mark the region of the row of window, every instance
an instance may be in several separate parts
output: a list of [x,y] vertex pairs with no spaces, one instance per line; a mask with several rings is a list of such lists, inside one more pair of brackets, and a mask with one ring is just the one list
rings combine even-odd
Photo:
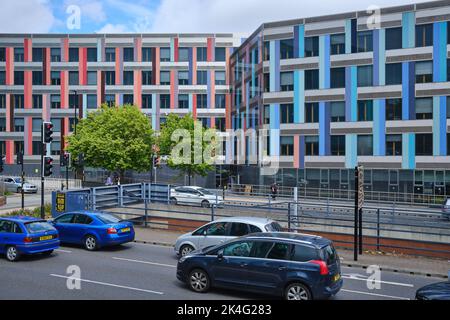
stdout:
[[[135,62],[135,49],[132,47],[121,48],[124,62]],[[45,54],[43,48],[32,48],[32,62],[43,62]],[[215,47],[214,52],[214,61],[226,61],[226,47]],[[152,62],[154,47],[142,47],[142,62]],[[95,46],[91,48],[87,48],[87,62],[98,62],[98,50]],[[160,62],[167,62],[171,61],[171,48],[167,47],[162,47],[160,50]],[[105,62],[116,62],[116,48],[108,47],[105,50]],[[179,47],[178,50],[178,61],[189,61],[190,48]],[[50,58],[52,62],[61,62],[61,48],[50,48]],[[24,62],[24,47],[16,47],[14,50],[14,62]],[[197,60],[203,62],[207,61],[207,47],[197,47],[197,52],[196,56]],[[79,62],[79,47],[69,48],[69,62]],[[4,47],[0,49],[0,61],[6,61],[6,50]]]

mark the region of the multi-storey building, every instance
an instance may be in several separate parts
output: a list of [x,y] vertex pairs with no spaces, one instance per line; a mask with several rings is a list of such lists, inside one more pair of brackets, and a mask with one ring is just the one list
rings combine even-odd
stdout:
[[[431,2],[381,9],[378,16],[366,11],[269,23],[265,23],[257,30],[233,53],[230,62],[233,97],[231,113],[233,128],[262,130],[269,129],[269,138],[255,148],[245,139],[246,156],[259,153],[258,166],[250,167],[244,156],[237,170],[241,183],[264,184],[275,181],[285,185],[295,185],[326,189],[352,189],[354,166],[364,165],[366,190],[412,193],[450,194],[450,21],[450,5],[448,1]],[[264,160],[278,160],[281,169],[276,175],[260,176]],[[237,149],[235,142],[229,149]]]
[[54,123],[55,138],[49,151],[59,162],[59,155],[64,148],[65,138],[74,129],[77,119],[85,117],[88,112],[96,109],[102,104],[135,104],[148,116],[154,129],[159,129],[167,114],[172,113],[183,115],[190,112],[206,126],[225,131],[225,109],[230,106],[229,79],[227,65],[234,48],[240,45],[241,39],[231,34],[131,34],[115,35],[93,34],[87,35],[65,34],[0,34],[0,153],[5,155],[6,169],[14,169],[15,155],[20,151],[24,151],[27,168],[38,169],[40,158],[40,131],[42,119]]

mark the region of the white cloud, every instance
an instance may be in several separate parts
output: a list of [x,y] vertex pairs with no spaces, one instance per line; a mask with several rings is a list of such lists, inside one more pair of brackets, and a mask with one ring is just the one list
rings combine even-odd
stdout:
[[75,5],[79,7],[81,12],[81,19],[84,20],[85,18],[94,22],[100,22],[98,23],[104,22],[107,18],[102,1],[80,0],[65,0],[64,7],[64,11],[68,6]]
[[95,32],[100,34],[105,33],[125,33],[130,32],[129,28],[126,25],[122,24],[107,24],[99,30]]
[[0,32],[5,33],[45,33],[50,31],[56,20],[53,14],[49,1],[43,0],[2,0],[0,15]]

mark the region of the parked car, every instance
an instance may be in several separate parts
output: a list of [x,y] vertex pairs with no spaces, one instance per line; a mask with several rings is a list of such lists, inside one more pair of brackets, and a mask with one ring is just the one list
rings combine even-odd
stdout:
[[217,195],[207,189],[195,186],[182,186],[182,187],[171,188],[170,199],[171,203],[174,204],[199,205],[205,208],[207,208],[214,204],[214,205],[219,206],[223,206],[224,201],[222,196]]
[[50,224],[46,221],[30,217],[15,216],[13,217],[4,217],[0,218],[0,253],[5,255],[7,259],[12,262],[16,261],[23,255],[30,255],[42,253],[49,256],[53,251],[59,247],[60,243],[57,230]]
[[[22,188],[22,179],[19,177],[6,177],[2,179],[5,186],[5,190],[12,192],[15,192],[20,193]],[[30,183],[25,180],[24,179],[24,183],[23,187],[24,193],[37,193],[37,186]]]
[[288,300],[307,300],[328,298],[338,293],[342,286],[342,282],[339,257],[330,240],[317,236],[292,233],[260,233],[241,237],[225,244],[211,248],[196,251],[179,259],[177,270],[177,278],[186,283],[191,290],[203,294],[213,287],[219,287],[282,297]]
[[450,198],[447,198],[444,204],[442,210],[444,218],[445,216],[448,219],[450,219]]
[[191,232],[181,235],[177,240],[174,247],[175,251],[178,256],[184,256],[195,250],[204,248],[210,246],[218,245],[232,239],[252,233],[267,232],[282,231],[282,227],[276,222],[267,218],[249,217],[230,217],[216,220],[205,225]]
[[425,286],[421,288],[416,291],[416,299],[419,300],[450,300],[450,281],[446,281],[448,282],[442,282],[429,285]]
[[61,243],[82,244],[87,250],[92,251],[96,250],[102,247],[118,245],[134,241],[135,233],[132,223],[121,219],[109,213],[92,211],[82,211],[78,212],[65,213],[50,221],[58,231],[60,236]]

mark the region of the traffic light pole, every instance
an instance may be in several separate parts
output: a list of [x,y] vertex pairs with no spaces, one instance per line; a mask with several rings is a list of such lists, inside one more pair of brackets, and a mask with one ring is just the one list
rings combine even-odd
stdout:
[[41,219],[45,219],[44,196],[45,181],[44,176],[44,153],[46,153],[46,145],[44,142],[44,127],[42,124],[41,129],[41,141],[42,145],[41,152],[41,213]]
[[66,164],[66,190],[70,189],[69,188],[69,171],[68,164]]
[[354,194],[355,199],[354,220],[354,261],[358,261],[358,233],[359,203],[359,192],[358,194],[359,188],[359,172],[358,167],[355,167],[355,196]]
[[21,166],[21,207],[23,211],[24,209],[24,180],[25,176],[24,169],[24,161],[22,161]]

